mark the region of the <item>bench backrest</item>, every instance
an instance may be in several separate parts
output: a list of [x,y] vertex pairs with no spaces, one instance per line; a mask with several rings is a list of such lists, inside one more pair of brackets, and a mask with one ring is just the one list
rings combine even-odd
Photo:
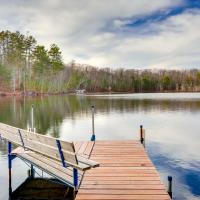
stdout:
[[0,132],[1,136],[11,142],[24,147],[25,148],[36,152],[46,156],[48,157],[62,162],[62,161],[57,142],[59,142],[61,147],[62,152],[66,165],[73,166],[78,164],[77,156],[76,155],[74,145],[72,142],[63,141],[52,137],[39,134],[31,132],[1,123],[0,124]]

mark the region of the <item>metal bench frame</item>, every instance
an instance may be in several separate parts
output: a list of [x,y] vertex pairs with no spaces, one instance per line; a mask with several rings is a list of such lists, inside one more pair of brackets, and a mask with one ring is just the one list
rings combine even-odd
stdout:
[[[66,168],[70,167],[70,173],[72,178],[70,182],[62,180],[67,184],[73,187],[77,192],[79,184],[78,170],[83,171],[100,166],[97,162],[90,160],[80,155],[77,155],[75,151],[74,144],[70,142],[64,141],[54,138],[47,136],[42,135],[14,127],[1,123],[0,124],[1,133],[0,134],[1,138],[8,140],[8,158],[9,180],[9,194],[13,193],[12,192],[12,183],[11,179],[12,171],[11,173],[12,165],[12,160],[18,157],[22,159],[29,162],[31,165],[32,176],[34,174],[33,171],[34,160],[29,159],[31,160],[25,159],[32,154],[28,153],[34,153],[41,156],[45,159],[48,159],[54,161],[59,164],[60,161],[61,165],[58,166],[60,167]],[[14,149],[12,152],[12,143],[19,145],[24,151],[20,156],[20,153],[16,153]],[[48,173],[48,170],[45,170],[41,165],[37,165],[37,161],[35,166],[39,168]],[[53,175],[50,170],[48,174]],[[53,165],[48,165],[53,169]],[[26,155],[23,159],[22,154]],[[63,144],[64,150],[62,147]],[[43,147],[40,145],[44,145]],[[45,140],[47,143],[46,145]],[[27,155],[26,153],[27,150]]]

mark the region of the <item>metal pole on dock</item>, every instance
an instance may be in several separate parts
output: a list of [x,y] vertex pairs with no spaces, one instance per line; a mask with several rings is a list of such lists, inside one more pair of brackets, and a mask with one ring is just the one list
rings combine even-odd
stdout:
[[[35,176],[35,171],[32,164],[31,165],[30,169],[28,169],[27,173],[29,178],[32,178],[32,180]],[[43,176],[42,175],[42,177],[43,177]]]
[[32,104],[31,113],[31,131],[34,132],[35,132],[34,129],[34,106]]
[[172,198],[172,176],[168,176],[168,193],[171,198]]
[[9,176],[9,198],[11,196],[12,192],[12,157],[11,153],[12,149],[12,143],[10,142],[8,142],[8,162]]
[[[34,121],[34,105],[32,105],[31,110],[31,132],[34,132],[35,134]],[[32,178],[34,178],[35,174],[34,168],[32,164],[31,163],[30,176]]]
[[92,134],[91,141],[95,141],[96,137],[95,138],[95,133],[94,120],[95,106],[93,106],[95,105],[91,106],[92,112]]

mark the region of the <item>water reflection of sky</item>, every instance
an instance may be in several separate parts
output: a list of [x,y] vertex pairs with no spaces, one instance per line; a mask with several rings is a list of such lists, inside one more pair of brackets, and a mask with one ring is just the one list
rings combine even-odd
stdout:
[[194,99],[198,99],[198,101],[200,97],[200,93],[190,93],[188,92],[186,96],[186,93],[152,93],[144,93],[126,94],[111,94],[103,95],[99,94],[95,95],[87,95],[90,96],[101,98],[105,98],[118,99],[152,99],[156,100],[157,99],[165,99],[181,100],[185,100],[190,99],[190,100]]
[[[32,103],[36,105],[37,112],[36,115],[38,120],[36,125],[39,132],[44,133],[69,140],[88,140],[91,136],[91,117],[90,106],[94,104],[97,108],[95,116],[95,130],[97,140],[106,139],[138,139],[139,125],[143,124],[146,131],[146,136],[147,150],[153,161],[160,173],[163,181],[167,185],[167,176],[172,174],[173,178],[175,200],[194,200],[199,199],[200,195],[200,125],[199,121],[200,117],[200,93],[190,94],[148,94],[126,95],[86,96],[52,97],[45,99],[26,100],[26,104],[22,101],[15,101],[15,107],[16,113],[13,115],[13,101],[4,103],[4,107],[0,107],[0,111],[4,113],[11,113],[2,119],[4,122],[11,123],[15,120],[15,124],[21,127],[26,127],[29,110]],[[6,172],[6,158],[1,155],[6,153],[4,145],[0,143],[0,167]],[[21,180],[17,175],[25,176],[22,171],[16,169],[16,186]],[[0,173],[0,185],[5,182],[7,176]],[[24,167],[23,163],[15,160],[17,166]],[[5,194],[4,190],[0,186],[0,200],[2,195]]]
[[[157,168],[162,175],[162,179],[167,186],[167,176],[172,174],[174,182],[174,199],[199,199],[200,193],[200,168],[199,170],[200,162],[200,132],[199,134],[200,126],[199,122],[200,116],[200,110],[196,110],[195,112],[191,112],[191,110],[185,110],[178,107],[175,109],[171,109],[167,110],[167,106],[163,109],[159,109],[159,103],[157,109],[141,110],[138,112],[128,112],[123,113],[119,112],[102,113],[98,113],[95,118],[96,135],[97,139],[132,139],[138,137],[138,125],[143,124],[146,130],[147,150]],[[68,139],[78,138],[85,139],[90,138],[90,124],[87,123],[92,119],[86,116],[74,121],[65,120],[61,128],[61,137]],[[66,132],[69,133],[73,132],[72,137],[64,135]],[[85,129],[86,125],[89,128]]]
[[[160,173],[163,181],[166,185],[166,178],[169,174],[173,176],[173,187],[175,191],[175,198],[173,199],[199,199],[200,192],[199,188],[200,182],[200,177],[199,162],[194,160],[194,158],[191,162],[190,160],[177,159],[170,155],[173,155],[171,154],[164,154],[162,149],[164,148],[159,146],[161,145],[157,143],[152,143],[148,145],[148,151],[153,161]],[[166,146],[166,148],[170,148],[170,146]],[[172,154],[176,154],[175,150]],[[191,163],[187,163],[188,160]]]

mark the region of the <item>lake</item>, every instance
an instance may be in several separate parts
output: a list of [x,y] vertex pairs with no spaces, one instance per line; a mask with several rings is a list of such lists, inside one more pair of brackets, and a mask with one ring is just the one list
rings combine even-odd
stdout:
[[[67,140],[90,140],[92,131],[91,110],[91,105],[95,105],[96,109],[95,118],[95,131],[97,140],[108,140],[139,139],[139,126],[142,125],[146,131],[146,149],[167,188],[167,175],[173,176],[173,191],[174,199],[179,200],[195,200],[200,199],[200,93],[157,93],[155,94],[91,95],[74,95],[26,98],[13,97],[0,99],[0,122],[27,129],[30,124],[31,106],[33,103],[35,110],[35,126],[38,133],[49,135]],[[0,200],[8,199],[8,179],[7,156],[7,143],[4,141],[0,141]],[[13,160],[13,169],[12,184],[14,189],[22,183],[27,176],[27,165],[19,159]]]

